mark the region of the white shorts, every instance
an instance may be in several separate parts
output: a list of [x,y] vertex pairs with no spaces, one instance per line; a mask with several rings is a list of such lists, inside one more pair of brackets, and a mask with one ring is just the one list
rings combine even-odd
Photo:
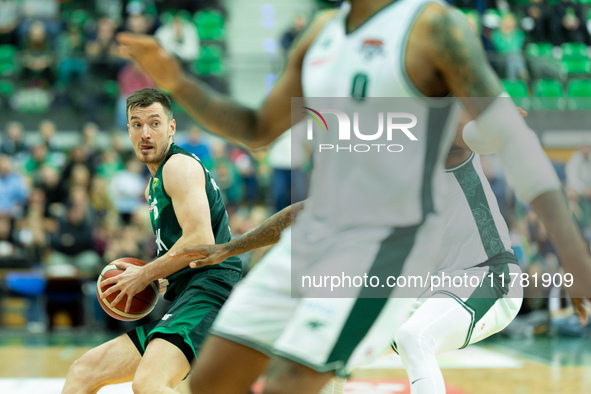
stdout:
[[[386,228],[354,229],[335,234],[323,232],[317,239],[301,240],[294,243],[298,250],[293,252],[290,231],[284,233],[281,240],[236,287],[215,321],[212,330],[213,334],[245,345],[265,353],[286,358],[321,372],[335,371],[340,375],[346,375],[357,366],[379,357],[390,343],[393,331],[406,320],[417,297],[399,297],[402,289],[383,287],[373,288],[361,287],[348,290],[349,298],[328,298],[329,291],[315,287],[292,289],[292,284],[300,281],[303,275],[323,274],[330,271],[327,267],[346,267],[347,275],[378,274],[408,275],[418,271],[418,267],[431,267],[439,247],[440,227],[436,218],[431,216],[422,225],[391,230]],[[304,259],[301,263],[295,264],[292,276],[292,260]],[[367,298],[379,293],[385,297]],[[305,234],[314,236],[313,231]],[[296,293],[300,298],[291,297]]]

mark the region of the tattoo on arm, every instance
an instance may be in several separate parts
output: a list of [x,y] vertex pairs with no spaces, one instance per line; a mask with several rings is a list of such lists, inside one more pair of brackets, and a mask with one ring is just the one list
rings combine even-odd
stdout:
[[497,97],[502,91],[498,78],[490,66],[486,57],[479,39],[470,27],[465,17],[458,10],[445,9],[435,13],[430,22],[431,30],[430,34],[433,38],[434,54],[437,63],[447,85],[456,97]]
[[279,241],[281,232],[292,224],[292,222],[303,207],[304,202],[299,202],[286,208],[267,219],[258,226],[240,237],[233,240],[228,243],[228,248],[232,255],[238,255],[259,248],[275,244]]

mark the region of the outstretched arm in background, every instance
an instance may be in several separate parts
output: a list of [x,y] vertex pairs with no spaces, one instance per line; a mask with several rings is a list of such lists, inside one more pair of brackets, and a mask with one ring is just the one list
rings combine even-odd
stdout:
[[581,298],[591,298],[591,258],[588,247],[570,214],[557,177],[535,134],[527,126],[509,98],[498,97],[503,93],[499,79],[489,65],[479,40],[471,30],[464,16],[456,10],[430,4],[419,18],[413,30],[418,28],[414,40],[426,43],[422,48],[450,92],[461,100],[469,114],[475,121],[486,142],[494,152],[498,153],[507,171],[508,178],[518,195],[532,206],[548,231],[565,271],[573,275],[574,283],[568,290],[574,302],[576,311],[582,322],[588,320]]
[[285,208],[267,219],[258,226],[246,233],[224,244],[206,245],[201,245],[185,248],[172,254],[171,257],[181,257],[185,259],[197,260],[190,263],[190,268],[195,268],[207,265],[217,264],[230,257],[240,255],[256,249],[275,244],[279,241],[281,232],[286,228],[290,226],[303,207],[304,202],[299,202]]
[[293,47],[289,55],[285,69],[259,110],[250,109],[211,89],[202,83],[184,73],[178,60],[164,50],[154,37],[127,33],[122,33],[117,36],[122,56],[132,57],[160,88],[170,93],[174,100],[182,106],[192,118],[210,132],[229,140],[242,143],[251,148],[257,148],[269,144],[291,127],[291,97],[303,97],[301,81],[301,69],[304,56],[309,46],[324,24],[335,14],[330,10],[319,15]]

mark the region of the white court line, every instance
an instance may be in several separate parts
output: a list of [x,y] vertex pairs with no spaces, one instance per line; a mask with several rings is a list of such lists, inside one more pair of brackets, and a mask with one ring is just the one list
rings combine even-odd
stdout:
[[[29,394],[33,393],[54,394],[60,394],[62,390],[65,380],[65,378],[0,378],[0,393],[5,394]],[[124,383],[122,384],[112,385],[102,389],[97,393],[102,394],[133,394],[131,383]]]

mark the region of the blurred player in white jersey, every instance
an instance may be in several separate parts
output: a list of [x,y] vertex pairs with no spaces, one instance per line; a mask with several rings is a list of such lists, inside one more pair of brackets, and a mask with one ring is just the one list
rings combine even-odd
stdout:
[[[302,299],[291,298],[291,261],[298,262],[299,275],[336,267],[341,260],[358,261],[357,272],[406,274],[415,264],[431,261],[438,249],[441,232],[435,212],[441,197],[442,169],[457,119],[450,103],[438,108],[423,97],[444,97],[450,94],[459,97],[478,127],[463,136],[465,141],[476,153],[488,148],[499,153],[517,193],[534,208],[554,238],[565,269],[576,277],[570,294],[584,298],[591,276],[591,258],[561,196],[560,184],[534,133],[528,129],[514,105],[507,99],[476,38],[462,15],[439,0],[350,0],[336,13],[321,14],[292,49],[285,70],[259,110],[252,110],[206,88],[183,73],[179,63],[148,36],[119,35],[122,52],[135,59],[158,86],[171,94],[195,120],[214,133],[254,148],[267,145],[304,116],[290,118],[292,97],[305,97],[306,103],[314,97],[353,97],[359,100],[347,109],[356,111],[365,109],[361,97],[407,97],[424,122],[416,131],[421,136],[408,147],[412,158],[406,165],[383,166],[382,156],[347,156],[346,160],[329,155],[316,155],[309,201],[288,236],[277,245],[234,292],[222,310],[194,368],[190,384],[194,393],[244,393],[268,365],[269,353],[280,357],[271,364],[266,392],[317,393],[334,373],[345,375],[358,365],[380,356],[412,307],[410,300],[397,297],[399,289],[395,287],[388,298],[365,298],[367,286],[347,299],[314,298],[315,292],[301,292]],[[371,196],[364,204],[350,205],[331,197],[338,191],[322,187],[327,179],[343,191],[343,196]],[[360,49],[367,45],[380,47],[377,58]],[[320,139],[337,143],[337,133],[323,133]],[[273,271],[273,282],[264,279]]]
[[[416,310],[397,332],[393,348],[401,356],[409,377],[412,394],[437,394],[446,393],[443,378],[436,360],[437,355],[447,351],[459,349],[488,337],[502,330],[515,318],[521,305],[523,292],[519,281],[510,287],[510,278],[521,273],[517,260],[512,251],[508,228],[500,212],[497,201],[483,172],[479,155],[471,152],[461,138],[462,123],[454,145],[446,160],[445,181],[449,186],[445,195],[442,214],[444,231],[440,250],[437,256],[436,273],[440,281],[432,280],[433,288],[428,285],[425,293],[416,303]],[[298,203],[276,214],[249,232],[225,244],[199,246],[186,248],[179,254],[197,260],[191,265],[196,266],[217,264],[227,258],[278,242],[280,233],[295,220],[304,203]],[[336,379],[324,386],[322,394],[343,393],[345,383],[343,379]],[[464,282],[474,278],[474,285],[460,290],[450,285],[454,278],[461,278]],[[274,280],[270,272],[268,281]],[[450,279],[441,281],[444,275]]]

